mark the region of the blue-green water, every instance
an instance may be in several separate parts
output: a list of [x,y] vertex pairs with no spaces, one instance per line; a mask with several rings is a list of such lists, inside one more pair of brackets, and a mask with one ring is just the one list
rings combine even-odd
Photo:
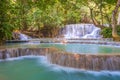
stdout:
[[66,68],[55,65],[52,65],[48,63],[47,62],[45,58],[46,57],[35,57],[31,56],[33,57],[27,57],[16,59],[11,60],[3,61],[0,62],[0,80],[119,80],[120,78],[120,73],[119,71],[115,72],[103,71],[98,72],[92,71],[81,70],[77,70],[70,68]]
[[83,53],[90,54],[109,54],[116,53],[120,53],[120,47],[116,46],[118,47],[114,46],[106,45],[90,44],[81,44],[77,43],[71,44],[63,44],[57,43],[59,44],[53,43],[47,43],[33,44],[29,43],[31,44],[24,43],[26,44],[8,44],[4,46],[7,47],[20,47],[24,48],[29,47],[38,47],[36,48],[41,47],[54,47],[64,51],[76,53],[85,54]]
[[[0,63],[0,80],[119,80],[120,78],[120,71],[113,72],[105,71],[99,71],[101,72],[94,71],[78,70],[70,68],[61,67],[56,65],[49,64],[46,59],[45,57],[40,57],[31,56],[27,57],[20,57],[16,59],[11,58],[10,60],[2,61]],[[28,43],[30,44],[27,43],[23,44],[6,44],[5,46],[1,46],[0,48],[5,48],[3,47],[9,48],[13,47],[14,48],[20,47],[25,48],[29,47],[30,48],[34,47],[32,48],[46,47],[44,48],[50,47],[54,47],[64,51],[70,52],[84,54],[82,53],[91,54],[97,54],[101,53],[106,54],[120,53],[120,47],[110,46],[103,45],[89,44],[62,44],[48,43],[34,44]]]

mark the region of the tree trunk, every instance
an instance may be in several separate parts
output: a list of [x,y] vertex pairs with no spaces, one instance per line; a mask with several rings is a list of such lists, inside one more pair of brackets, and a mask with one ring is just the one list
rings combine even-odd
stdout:
[[120,0],[118,0],[114,10],[113,9],[112,18],[112,34],[113,38],[115,41],[119,41],[120,39],[120,37],[117,33],[117,28],[116,30],[117,26],[116,28],[117,24],[117,19],[116,19],[118,12],[118,10],[120,6]]
[[101,20],[101,24],[103,27],[103,13],[102,8],[103,4],[102,6],[103,2],[103,0],[101,0],[100,3],[100,10]]
[[92,8],[88,8],[90,9],[90,14],[93,24],[97,25],[97,24],[93,17],[93,9]]
[[118,18],[117,25],[120,25],[120,11],[118,14]]
[[100,24],[94,16],[93,13],[93,9],[92,8],[88,8],[90,9],[90,13],[91,19],[94,25],[100,28],[103,28],[102,24],[101,26]]

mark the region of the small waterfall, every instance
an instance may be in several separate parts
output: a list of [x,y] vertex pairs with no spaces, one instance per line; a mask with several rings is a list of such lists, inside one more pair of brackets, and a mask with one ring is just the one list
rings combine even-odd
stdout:
[[40,55],[45,56],[45,55],[49,50],[49,48],[8,48],[6,49],[1,49],[0,52],[0,59],[5,59],[10,58],[23,56],[30,55]]
[[14,31],[12,35],[14,40],[27,40],[32,38],[26,35],[21,33],[22,32],[16,31],[15,32]]
[[30,38],[26,35],[21,33],[19,34],[20,40],[28,40]]
[[99,36],[101,30],[99,29],[101,28],[97,28],[93,30],[92,32],[93,33],[87,34],[81,38],[95,38],[93,39],[97,38],[101,38],[100,34]]
[[71,25],[66,25],[64,29],[62,31],[64,37],[67,38],[101,38],[100,33],[101,29],[96,27],[95,25],[91,24],[69,24]]

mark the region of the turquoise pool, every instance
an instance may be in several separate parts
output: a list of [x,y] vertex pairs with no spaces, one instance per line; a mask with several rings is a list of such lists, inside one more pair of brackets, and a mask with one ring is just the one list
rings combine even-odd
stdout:
[[[54,65],[47,62],[47,60],[45,56],[26,56],[22,57],[14,58],[9,58],[6,60],[0,61],[0,80],[116,80],[120,79],[120,71],[96,71],[80,70],[72,68],[57,66],[59,65]],[[24,43],[20,44],[7,44],[3,46],[0,47],[1,48],[32,48],[45,47],[43,48],[54,47],[60,49],[60,50],[74,53],[83,54],[120,54],[120,47],[118,46],[103,45],[89,44],[85,44],[73,43],[69,44],[53,43]]]
[[118,46],[106,45],[92,44],[86,44],[72,43],[65,44],[57,43],[39,43],[41,44],[37,43],[39,44],[35,43],[37,44],[33,43],[24,43],[22,44],[5,44],[7,45],[1,47],[4,47],[9,48],[13,47],[17,48],[15,47],[20,47],[24,48],[29,47],[38,47],[36,48],[41,47],[47,47],[45,48],[50,47],[54,47],[64,51],[75,53],[84,54],[84,53],[89,54],[114,54],[112,53],[116,54],[120,54],[120,47]]
[[52,65],[47,62],[45,57],[41,56],[37,57],[33,56],[28,56],[30,57],[21,57],[14,59],[10,59],[5,61],[1,61],[0,64],[0,80],[116,80],[120,79],[120,72],[118,71],[114,72],[104,71],[96,72],[98,71],[93,71],[79,70],[70,68],[62,67],[56,65]]

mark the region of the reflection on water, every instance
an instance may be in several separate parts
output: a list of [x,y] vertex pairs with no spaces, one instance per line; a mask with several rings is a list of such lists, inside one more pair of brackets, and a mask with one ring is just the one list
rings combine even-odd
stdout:
[[74,69],[70,68],[61,67],[56,65],[51,65],[46,61],[45,57],[35,57],[31,56],[33,57],[26,57],[18,59],[13,59],[6,61],[4,61],[0,62],[0,80],[116,80],[120,79],[120,73],[119,71],[115,72],[103,71],[97,72],[93,71],[79,70]]
[[41,47],[45,47],[43,48],[48,47],[54,47],[64,51],[76,53],[81,53],[79,54],[86,53],[92,53],[90,54],[103,53],[105,54],[110,53],[108,54],[113,53],[120,53],[120,47],[110,46],[105,45],[91,44],[81,44],[77,43],[71,44],[67,44],[53,43],[44,43],[36,44],[38,43],[34,44],[29,43],[19,44],[15,44],[11,43],[13,44],[8,44],[4,46],[1,47],[5,47],[9,48],[14,47],[23,47],[21,48],[31,47],[35,48],[36,46],[36,48]]

